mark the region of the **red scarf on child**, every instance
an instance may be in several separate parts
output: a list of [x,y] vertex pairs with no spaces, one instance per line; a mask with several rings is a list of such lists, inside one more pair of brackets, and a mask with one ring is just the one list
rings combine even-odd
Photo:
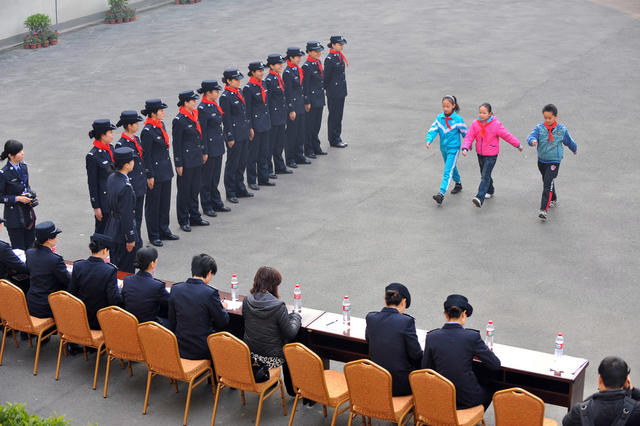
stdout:
[[554,122],[553,125],[549,126],[546,122],[544,124],[546,128],[548,131],[548,142],[550,145],[553,141],[553,139],[552,130],[557,126],[557,122]]
[[342,52],[339,52],[333,49],[330,49],[330,53],[333,54],[338,54],[340,59],[340,62],[344,61],[347,67],[349,65],[347,60],[346,59],[346,58]]
[[323,77],[323,70],[321,62],[319,60],[315,59],[310,56],[308,56],[307,59],[308,62],[316,63],[318,65],[321,75],[322,79]]
[[449,119],[453,118],[452,117],[452,114],[448,115],[450,116],[445,115],[445,117],[444,115],[445,121],[447,128],[451,129],[451,126],[449,124]]
[[94,139],[93,145],[99,149],[100,149],[104,150],[108,152],[111,158],[112,163],[114,160],[110,145],[104,143],[96,139],[95,141]]
[[214,101],[210,101],[204,97],[201,99],[202,103],[208,104],[212,104],[215,105],[221,115],[223,115],[223,112],[220,106]]
[[137,150],[139,154],[140,159],[142,159],[142,154],[143,150],[139,144],[138,143],[135,136],[132,138],[127,135],[124,132],[123,134],[122,132],[121,137],[134,143]]
[[197,129],[200,134],[201,138],[202,136],[202,132],[201,127],[198,121],[198,111],[196,107],[192,111],[188,111],[184,106],[180,106],[179,111],[181,113],[193,121],[196,125]]
[[144,125],[149,124],[157,128],[161,129],[164,138],[168,149],[170,145],[168,135],[163,125],[162,121],[153,119],[149,117],[145,121]]
[[231,92],[236,94],[242,102],[244,104],[246,104],[241,92],[237,88],[233,88],[230,86],[226,85],[225,88],[225,90],[227,90]]
[[277,76],[279,86],[283,93],[285,91],[282,78],[280,74],[277,73],[272,70],[270,70],[269,73],[273,75]]
[[266,92],[262,85],[262,81],[252,76],[249,81],[251,83],[260,87],[263,101],[263,102],[266,106]]
[[303,73],[302,69],[298,66],[294,64],[289,60],[287,60],[287,65],[291,68],[295,68],[298,70],[300,79],[300,83],[302,86],[303,77]]

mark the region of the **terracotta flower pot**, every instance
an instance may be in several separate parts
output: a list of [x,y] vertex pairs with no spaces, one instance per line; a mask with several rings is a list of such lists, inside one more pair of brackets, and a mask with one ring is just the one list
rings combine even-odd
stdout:
[[111,24],[115,24],[116,23],[115,19],[111,19],[109,23]]
[[36,46],[36,48],[41,48],[42,46],[41,42],[40,44],[39,42]]
[[195,2],[195,0],[190,0],[190,4],[194,4]]
[[175,4],[178,5],[180,4],[180,0],[175,0]]
[[26,44],[25,42],[24,47],[26,49],[30,49],[30,44]]
[[49,47],[49,41],[46,41],[43,45],[44,48]]
[[52,44],[50,45],[56,45],[58,43],[58,39],[52,39],[50,43]]
[[124,18],[124,22],[126,23],[130,22],[130,18],[129,17],[125,17],[127,18]]
[[132,21],[136,21],[136,16],[134,15],[131,19]]
[[122,18],[118,18],[117,21],[118,24],[121,24],[122,22]]

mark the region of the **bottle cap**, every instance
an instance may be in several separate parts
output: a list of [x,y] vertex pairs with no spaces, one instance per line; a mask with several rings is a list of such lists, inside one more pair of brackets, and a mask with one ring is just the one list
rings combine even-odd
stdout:
[[558,333],[558,336],[561,337],[564,335],[562,333]]
[[345,294],[344,299],[349,299],[349,297],[350,296],[346,295]]
[[299,288],[300,286],[299,282],[298,284],[297,282],[295,285],[296,288]]
[[488,323],[489,324],[493,324],[493,321],[489,320]]
[[232,277],[237,277],[237,274],[232,274]]

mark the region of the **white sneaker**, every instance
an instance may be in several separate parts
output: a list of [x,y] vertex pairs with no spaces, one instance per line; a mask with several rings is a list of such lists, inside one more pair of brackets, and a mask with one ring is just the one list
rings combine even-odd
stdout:
[[487,193],[486,195],[485,193],[485,200],[488,199],[492,198],[493,194],[491,194]]
[[554,200],[550,202],[549,206],[550,208],[554,208],[558,206],[558,201],[556,200]]
[[473,204],[477,207],[480,208],[482,207],[482,203],[478,197],[474,197],[472,200]]
[[538,216],[542,221],[546,221],[547,217],[547,212],[543,210],[540,210],[538,214]]

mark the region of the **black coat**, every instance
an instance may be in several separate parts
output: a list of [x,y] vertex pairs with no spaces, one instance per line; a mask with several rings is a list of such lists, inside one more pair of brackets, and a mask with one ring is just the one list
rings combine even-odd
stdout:
[[500,361],[497,357],[487,346],[483,341],[478,331],[464,328],[458,323],[447,323],[442,328],[430,331],[427,335],[422,366],[436,371],[451,381],[456,388],[457,409],[464,409],[479,405],[485,402],[484,390],[480,385],[472,367],[474,357],[479,358],[488,369],[496,370],[500,368]]
[[347,87],[345,71],[346,67],[346,63],[342,61],[339,54],[330,53],[325,59],[324,64],[324,89],[325,87],[327,97],[347,97]]
[[400,396],[412,394],[409,382],[409,373],[419,367],[423,353],[417,337],[414,318],[408,315],[399,313],[398,309],[385,307],[379,312],[372,312],[366,315],[366,339],[369,344],[369,349],[371,360],[389,371],[392,377],[392,390],[393,396]]
[[[128,175],[136,197],[140,197],[145,195],[147,187],[147,176],[143,160],[144,156],[144,150],[141,156],[135,144],[135,143],[123,137],[121,137],[117,143],[115,148],[124,147],[131,148],[134,152],[134,168]],[[141,143],[138,137],[134,135],[134,137],[141,147]]]
[[197,124],[184,114],[180,113],[174,119],[172,123],[172,130],[174,162],[176,167],[194,168],[202,166],[203,162],[203,144],[202,137],[197,128]]
[[135,205],[135,194],[127,176],[120,172],[114,172],[109,176],[108,183],[108,207],[110,215],[105,231],[105,233],[111,237],[116,244],[124,244],[136,240],[136,224],[134,215]]
[[244,324],[244,340],[252,352],[265,357],[284,357],[282,346],[296,336],[301,326],[301,316],[297,313],[288,313],[285,302],[268,293],[260,293],[256,294],[250,294],[243,299],[242,309]]
[[229,316],[221,303],[217,290],[207,285],[200,279],[190,278],[185,282],[172,286],[168,304],[168,317],[170,328],[177,336],[180,354],[182,358],[198,360],[212,358],[207,343],[207,337],[211,334],[225,329],[229,322]]
[[158,182],[164,182],[170,180],[174,176],[172,163],[169,152],[169,147],[163,136],[162,130],[150,124],[146,124],[141,132],[140,137],[144,154],[143,160],[147,178],[153,178]]
[[40,246],[26,250],[26,266],[29,272],[30,282],[30,287],[26,297],[30,315],[40,318],[48,318],[53,316],[48,301],[49,294],[61,290],[67,290],[70,280],[70,275],[64,262],[63,257],[53,252],[47,247]]
[[0,241],[0,279],[6,279],[15,274],[24,274],[28,273],[26,266],[14,252],[10,245],[4,241]]
[[[610,426],[613,420],[617,418],[623,411],[624,399],[627,395],[637,402],[632,412],[627,421],[626,426],[636,426],[640,425],[640,390],[634,387],[631,391],[627,390],[608,390],[596,393],[587,398],[585,402],[591,400],[591,409],[593,417],[594,426]],[[580,414],[582,404],[580,403],[572,407],[571,411],[564,416],[562,423],[563,426],[582,426]]]
[[117,269],[115,265],[108,263],[97,257],[92,256],[85,260],[81,260],[74,262],[69,288],[69,292],[84,302],[86,309],[90,328],[94,330],[100,330],[101,328],[96,315],[99,310],[105,307],[113,305],[119,306],[123,304],[117,284]]
[[261,87],[250,82],[243,88],[243,95],[246,101],[247,115],[251,122],[251,126],[255,132],[267,132],[271,127],[271,123],[267,101],[268,97],[268,90],[265,83],[262,83],[265,90],[265,101],[263,101]]
[[[108,151],[100,149],[94,146],[86,156],[86,166],[89,192],[92,209],[100,208],[102,210],[107,209],[107,181],[108,177],[114,170],[113,163],[110,155]],[[109,145],[112,151],[114,146]]]
[[34,225],[36,219],[34,209],[28,204],[21,203],[16,201],[15,198],[30,190],[28,168],[25,163],[18,163],[22,174],[19,174],[8,161],[5,166],[0,169],[0,202],[4,204],[4,216],[7,228],[24,228]]
[[317,63],[306,60],[302,67],[304,79],[303,80],[303,84],[304,104],[311,104],[311,108],[317,108],[325,105],[325,93],[324,88],[323,73]]
[[[305,112],[304,104],[303,87],[300,81],[299,73],[297,68],[287,66],[284,71],[282,77],[284,82],[288,113],[292,112],[296,112],[297,115]],[[304,80],[304,73],[303,75],[303,82]]]
[[283,88],[280,88],[278,76],[269,73],[265,79],[263,84],[264,84],[267,91],[267,103],[269,110],[269,114],[272,126],[280,126],[286,124],[288,113],[283,82]]
[[225,90],[220,97],[220,105],[223,111],[224,138],[226,142],[233,141],[244,141],[249,140],[251,124],[246,111],[246,104],[239,97],[236,93]]
[[125,277],[122,290],[122,296],[125,309],[136,317],[140,323],[148,321],[157,321],[158,317],[167,318],[169,294],[166,290],[163,282],[156,279],[148,272],[140,271],[138,273]]
[[203,135],[203,139],[204,153],[211,157],[217,157],[221,156],[225,153],[224,138],[222,127],[222,115],[215,104],[201,102],[198,107],[198,120],[200,124]]

